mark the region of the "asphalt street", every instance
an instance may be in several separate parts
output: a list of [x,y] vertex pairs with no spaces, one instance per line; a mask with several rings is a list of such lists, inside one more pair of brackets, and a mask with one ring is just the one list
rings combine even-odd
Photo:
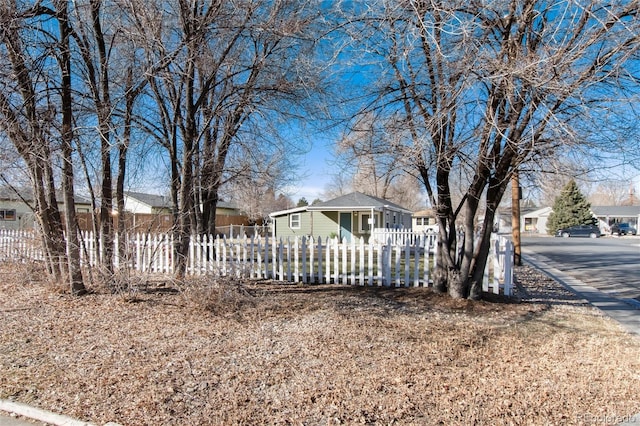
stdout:
[[584,238],[528,237],[522,238],[522,250],[543,257],[552,262],[557,269],[611,296],[622,299],[633,299],[640,302],[640,237],[618,237],[607,236],[596,239]]

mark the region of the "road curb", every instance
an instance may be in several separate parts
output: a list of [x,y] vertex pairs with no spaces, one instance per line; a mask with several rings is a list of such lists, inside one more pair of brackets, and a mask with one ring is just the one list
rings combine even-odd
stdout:
[[[0,399],[0,411],[10,413],[46,423],[50,425],[59,426],[96,426],[95,424],[74,419],[70,417],[27,405],[22,403]],[[103,426],[121,426],[116,423],[110,422]]]

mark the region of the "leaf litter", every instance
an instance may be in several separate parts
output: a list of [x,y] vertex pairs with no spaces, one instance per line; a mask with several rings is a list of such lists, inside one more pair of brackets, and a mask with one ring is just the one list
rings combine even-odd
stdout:
[[379,288],[332,285],[320,286],[199,278],[168,291],[150,286],[117,295],[99,289],[78,299],[36,278],[37,269],[12,264],[0,267],[0,398],[18,401],[101,425],[112,420],[123,425],[338,424],[509,424],[520,425],[587,424],[594,419],[621,419],[640,412],[640,340],[561,286],[528,266],[516,268],[517,288],[515,297],[487,295],[485,301],[454,300],[424,288]]

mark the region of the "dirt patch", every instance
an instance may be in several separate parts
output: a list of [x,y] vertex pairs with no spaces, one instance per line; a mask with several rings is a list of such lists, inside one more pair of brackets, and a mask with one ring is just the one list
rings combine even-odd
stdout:
[[527,267],[517,268],[518,285],[516,297],[477,302],[453,300],[426,289],[387,289],[323,285],[317,286],[225,282],[203,279],[177,292],[148,290],[116,295],[97,293],[78,298],[63,294],[12,265],[0,269],[0,398],[11,399],[100,424],[111,420],[126,425],[173,424],[189,425],[268,424],[593,424],[593,420],[620,418],[640,412],[640,341],[560,286]]

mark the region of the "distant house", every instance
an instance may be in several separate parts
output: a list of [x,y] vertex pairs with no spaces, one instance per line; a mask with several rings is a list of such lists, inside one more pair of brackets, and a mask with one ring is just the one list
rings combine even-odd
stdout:
[[433,232],[437,231],[438,227],[436,220],[436,215],[434,209],[425,209],[413,213],[412,218],[412,230],[416,232]]
[[610,226],[616,223],[628,223],[637,229],[640,222],[640,206],[592,206],[591,209],[593,213],[598,219],[603,229],[608,232]]
[[[21,230],[27,230],[36,228],[36,219],[31,207],[35,204],[34,201],[33,192],[29,189],[19,189],[19,196],[13,189],[6,187],[0,187],[0,229]],[[89,200],[76,194],[75,199],[75,210],[79,213],[87,213],[91,212],[91,204]],[[61,194],[57,194],[58,207],[62,213],[64,209],[63,199]]]
[[[143,232],[156,231],[165,232],[170,229],[173,223],[172,204],[170,197],[145,193],[126,191],[124,194],[125,210],[130,216],[128,226],[132,229]],[[248,225],[250,221],[237,207],[228,202],[218,201],[216,209],[216,228],[219,234],[228,234],[230,231],[229,227],[239,225]]]
[[531,233],[532,234],[547,234],[547,221],[553,209],[550,207],[541,208],[522,212],[521,217],[521,232]]
[[124,191],[124,209],[129,212],[139,214],[170,214],[172,206],[171,199],[166,196],[136,192]]
[[326,238],[336,236],[350,242],[352,238],[369,237],[372,228],[402,229],[411,229],[412,223],[412,215],[410,211],[387,200],[357,192],[355,192],[321,203],[275,212],[269,215],[272,221],[272,230],[275,237],[309,236]]
[[[138,192],[124,191],[125,210],[132,213],[145,214],[170,214],[172,210],[172,203],[170,197],[166,196]],[[222,201],[217,202],[216,215],[221,216],[236,216],[241,214],[240,210],[232,204]]]

